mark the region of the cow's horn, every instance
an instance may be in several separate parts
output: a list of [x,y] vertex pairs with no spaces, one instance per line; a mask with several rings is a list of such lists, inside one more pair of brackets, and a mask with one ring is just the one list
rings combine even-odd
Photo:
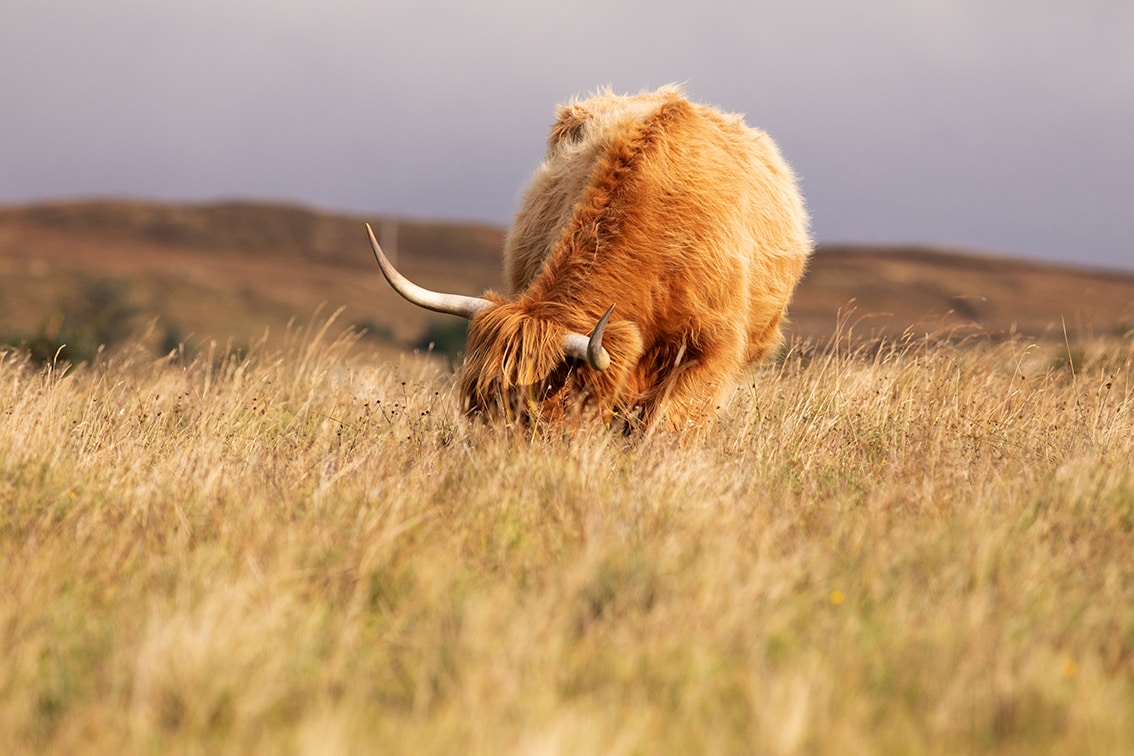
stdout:
[[470,319],[480,312],[494,305],[491,301],[483,298],[434,292],[414,284],[397,271],[384,254],[369,224],[365,226],[377,261],[385,277],[395,291],[410,302],[426,309],[442,313],[456,315]]
[[602,345],[603,335],[615,305],[611,305],[595,326],[589,337],[576,333],[570,333],[564,338],[563,347],[566,355],[575,358],[586,361],[589,366],[596,370],[601,371],[608,368],[611,361],[608,353]]

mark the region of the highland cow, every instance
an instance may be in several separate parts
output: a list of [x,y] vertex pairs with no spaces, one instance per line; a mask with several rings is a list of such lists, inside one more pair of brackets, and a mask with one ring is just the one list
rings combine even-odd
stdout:
[[409,282],[390,265],[367,227],[375,255],[390,284],[404,297],[423,307],[469,318],[467,352],[459,385],[468,413],[550,424],[592,416],[630,428],[684,428],[704,426],[744,366],[762,359],[781,344],[785,311],[812,248],[806,212],[793,174],[770,137],[745,125],[741,117],[688,101],[676,86],[650,93],[621,97],[608,91],[560,107],[549,138],[546,157],[534,174],[504,245],[504,270],[512,294],[471,297],[430,292]]

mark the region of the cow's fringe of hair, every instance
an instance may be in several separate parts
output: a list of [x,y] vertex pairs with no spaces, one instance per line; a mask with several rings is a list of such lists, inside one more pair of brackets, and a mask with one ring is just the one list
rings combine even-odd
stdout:
[[[480,337],[475,344],[471,343],[463,379],[463,388],[466,394],[486,398],[491,394],[531,385],[549,376],[564,358],[562,343],[562,329],[549,322],[528,318],[510,305],[503,305],[487,311],[478,318],[477,326]],[[492,369],[469,370],[468,366],[481,365],[488,367]]]
[[641,355],[642,343],[637,329],[630,323],[610,323],[604,338],[604,345],[611,357],[611,367],[605,371],[598,371],[565,355],[562,342],[570,329],[564,326],[561,317],[535,318],[518,303],[506,303],[477,315],[475,328],[476,338],[471,340],[461,380],[461,391],[469,411],[501,409],[506,413],[532,413],[536,406],[544,419],[553,420],[592,404],[606,423],[620,401],[633,392],[625,366],[635,364]]

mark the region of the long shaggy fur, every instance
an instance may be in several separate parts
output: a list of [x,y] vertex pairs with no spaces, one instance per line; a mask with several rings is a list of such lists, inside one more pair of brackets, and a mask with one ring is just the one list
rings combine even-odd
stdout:
[[[500,304],[472,318],[462,384],[468,410],[558,421],[592,407],[605,423],[619,418],[633,425],[662,423],[674,429],[702,425],[744,366],[762,358],[780,345],[785,310],[812,249],[806,212],[792,172],[767,134],[746,126],[740,117],[689,102],[675,86],[651,93],[622,97],[607,91],[560,108],[548,142],[547,156],[533,176],[505,245],[504,265],[511,296],[487,295]],[[562,339],[570,331],[587,334],[610,304],[616,305],[603,342],[611,357],[611,366],[601,373],[563,356]]]

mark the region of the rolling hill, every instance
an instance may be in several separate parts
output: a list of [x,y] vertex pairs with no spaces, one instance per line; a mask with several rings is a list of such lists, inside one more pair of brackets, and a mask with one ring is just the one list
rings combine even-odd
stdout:
[[[174,336],[240,344],[285,332],[289,321],[307,322],[321,306],[324,314],[344,306],[340,323],[366,327],[374,338],[367,344],[390,351],[411,348],[440,317],[408,305],[391,292],[376,269],[362,230],[363,222],[371,222],[407,277],[431,288],[471,294],[503,285],[499,265],[504,230],[485,225],[349,216],[278,204],[237,202],[191,205],[115,200],[97,200],[0,208],[0,336],[45,330],[69,315],[92,286],[115,297],[137,326],[154,321]],[[1039,339],[1124,334],[1134,330],[1134,275],[1077,269],[924,247],[882,248],[824,244],[817,251],[792,307],[791,337],[825,342],[837,328],[858,336],[974,331]]]

